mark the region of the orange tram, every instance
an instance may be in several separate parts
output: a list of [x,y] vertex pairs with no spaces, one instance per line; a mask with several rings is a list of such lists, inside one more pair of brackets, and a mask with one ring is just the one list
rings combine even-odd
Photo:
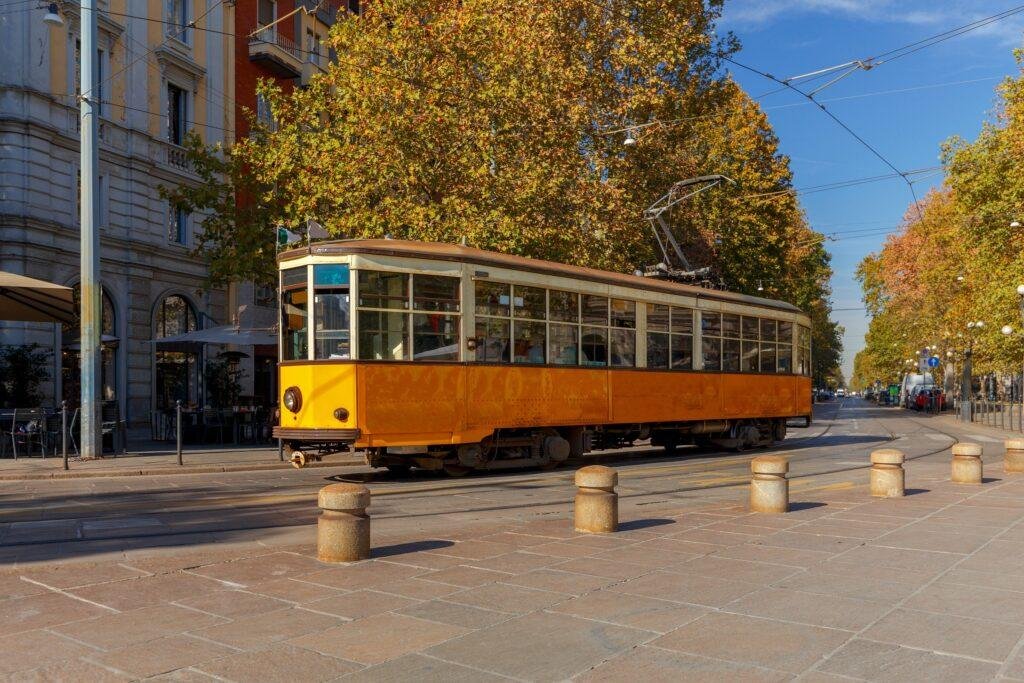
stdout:
[[416,467],[462,475],[472,470],[535,466],[553,467],[570,458],[647,439],[671,452],[677,445],[692,443],[738,449],[771,444],[784,438],[788,418],[811,418],[809,318],[791,304],[751,296],[501,254],[456,245],[393,240],[348,240],[318,243],[280,253],[280,421],[273,434],[284,442],[296,466],[354,446],[364,450],[368,465],[401,471]]

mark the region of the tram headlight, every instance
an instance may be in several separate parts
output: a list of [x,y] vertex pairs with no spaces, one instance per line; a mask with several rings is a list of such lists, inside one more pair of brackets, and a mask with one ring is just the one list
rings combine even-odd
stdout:
[[293,386],[286,389],[283,395],[283,402],[285,407],[291,412],[296,413],[300,410],[302,403],[302,398],[300,388]]
[[333,413],[335,418],[340,421],[344,422],[348,420],[350,414],[348,410],[343,407],[338,407]]

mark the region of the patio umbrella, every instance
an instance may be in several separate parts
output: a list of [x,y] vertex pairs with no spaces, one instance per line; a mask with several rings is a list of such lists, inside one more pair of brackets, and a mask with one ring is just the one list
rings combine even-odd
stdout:
[[74,323],[76,317],[71,288],[7,272],[0,271],[0,320],[39,322],[63,322]]
[[158,346],[174,346],[190,344],[249,345],[276,345],[278,341],[276,328],[240,328],[233,326],[219,326],[194,331],[178,335],[154,339],[150,342]]

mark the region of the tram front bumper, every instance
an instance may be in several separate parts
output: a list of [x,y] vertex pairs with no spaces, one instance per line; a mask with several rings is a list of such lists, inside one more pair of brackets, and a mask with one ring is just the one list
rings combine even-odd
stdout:
[[359,428],[343,429],[290,428],[288,427],[274,426],[272,430],[273,437],[287,442],[294,441],[319,443],[338,442],[352,443],[359,439],[360,433]]

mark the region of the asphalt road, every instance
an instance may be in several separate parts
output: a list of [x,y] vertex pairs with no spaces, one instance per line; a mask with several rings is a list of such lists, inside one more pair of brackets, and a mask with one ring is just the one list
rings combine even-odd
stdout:
[[[270,544],[312,543],[316,514],[316,491],[328,482],[345,481],[364,483],[373,491],[374,536],[399,536],[429,529],[436,536],[447,522],[471,523],[565,513],[571,506],[573,466],[557,470],[475,474],[458,479],[416,470],[405,477],[359,467],[142,477],[102,478],[5,482],[0,489],[0,563],[46,561],[95,556],[148,547],[199,545],[257,539]],[[738,496],[738,489],[749,482],[749,460],[761,454],[772,453],[790,458],[791,491],[795,497],[821,489],[842,489],[864,484],[869,451],[885,446],[901,448],[909,458],[943,457],[963,433],[946,421],[890,408],[879,408],[858,399],[817,405],[815,422],[808,429],[793,429],[780,447],[736,453],[681,449],[671,458],[648,446],[604,452],[598,460],[619,470],[622,508],[656,510],[658,505]]]

